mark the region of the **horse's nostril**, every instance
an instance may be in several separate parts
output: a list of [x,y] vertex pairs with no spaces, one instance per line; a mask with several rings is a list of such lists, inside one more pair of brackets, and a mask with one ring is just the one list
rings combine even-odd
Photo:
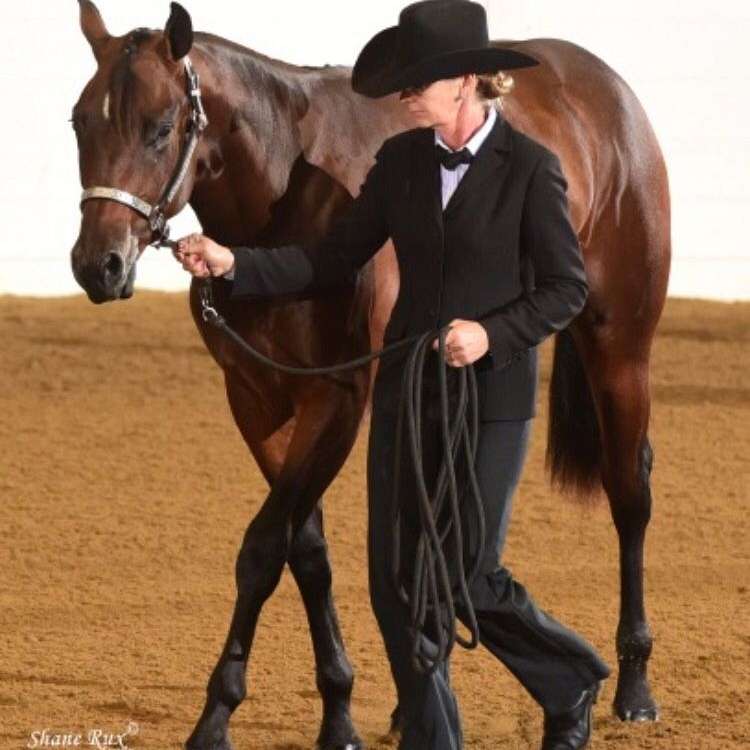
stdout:
[[119,278],[123,269],[123,261],[120,255],[116,252],[112,252],[105,258],[104,267],[105,273],[115,278]]

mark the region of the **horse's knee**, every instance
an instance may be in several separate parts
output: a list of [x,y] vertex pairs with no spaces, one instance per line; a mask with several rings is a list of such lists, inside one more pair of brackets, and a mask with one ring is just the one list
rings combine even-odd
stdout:
[[279,581],[288,554],[289,544],[288,534],[285,528],[262,531],[254,521],[248,529],[236,560],[235,573],[238,592],[243,595],[263,601],[271,595]]

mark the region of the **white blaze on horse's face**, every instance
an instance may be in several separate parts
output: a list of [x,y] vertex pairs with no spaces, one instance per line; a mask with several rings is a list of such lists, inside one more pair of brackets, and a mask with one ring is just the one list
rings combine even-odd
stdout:
[[110,102],[110,95],[108,91],[104,97],[102,109],[102,115],[105,121],[109,121],[110,117],[110,112],[109,108]]

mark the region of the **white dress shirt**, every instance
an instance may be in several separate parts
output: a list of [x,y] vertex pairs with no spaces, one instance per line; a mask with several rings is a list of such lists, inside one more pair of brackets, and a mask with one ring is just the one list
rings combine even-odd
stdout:
[[[449,151],[461,150],[466,148],[475,156],[480,146],[494,126],[497,115],[495,108],[491,105],[484,123],[474,134],[464,146],[454,150],[445,144],[436,129],[434,142]],[[444,209],[461,180],[471,164],[461,164],[454,170],[450,170],[440,165],[441,176],[442,205]]]

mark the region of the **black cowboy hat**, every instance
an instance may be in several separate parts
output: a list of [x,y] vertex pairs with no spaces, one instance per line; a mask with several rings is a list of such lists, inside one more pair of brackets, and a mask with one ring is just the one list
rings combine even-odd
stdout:
[[398,25],[385,29],[374,36],[360,52],[352,73],[352,87],[354,91],[371,98],[377,98],[412,87],[419,87],[441,79],[451,78],[470,73],[481,74],[538,65],[538,61],[528,55],[509,49],[490,47],[486,14],[484,6],[469,0],[423,0],[405,7],[400,13]]

